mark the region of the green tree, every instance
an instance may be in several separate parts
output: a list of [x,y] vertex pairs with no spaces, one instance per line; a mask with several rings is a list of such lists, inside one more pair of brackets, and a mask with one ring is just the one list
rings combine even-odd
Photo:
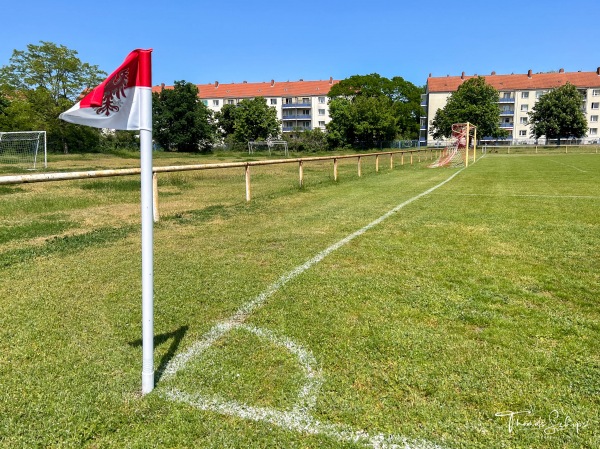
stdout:
[[336,98],[330,102],[330,112],[331,122],[327,125],[328,133],[328,140],[333,147],[354,146],[359,144],[369,147],[375,147],[379,142],[392,140],[398,135],[397,122],[393,103],[389,98],[382,96],[376,97],[359,96],[352,98]]
[[0,91],[0,116],[6,115],[6,109],[10,106],[10,102],[8,98],[5,94],[4,92]]
[[175,81],[173,89],[164,89],[159,93],[153,93],[153,129],[155,140],[165,149],[171,151],[184,151],[188,152],[209,151],[214,143],[216,134],[216,127],[213,121],[213,113],[198,98],[198,90],[196,85],[183,81]]
[[328,94],[331,100],[330,105],[331,122],[327,126],[329,143],[333,146],[348,146],[360,143],[372,146],[377,142],[383,140],[392,140],[396,138],[417,138],[419,133],[420,99],[422,89],[399,77],[388,79],[377,74],[355,75],[333,86]]
[[452,124],[469,122],[477,126],[477,135],[481,138],[485,136],[494,137],[504,137],[508,134],[499,127],[500,119],[500,109],[498,104],[499,94],[494,87],[486,83],[484,77],[475,77],[465,81],[455,92],[451,94],[445,106],[437,111],[432,121],[433,129],[431,133],[434,138],[450,137]]
[[41,41],[39,45],[29,44],[26,50],[14,50],[9,64],[0,68],[0,83],[6,96],[11,100],[1,120],[2,126],[9,130],[47,130],[48,149],[67,152],[71,149],[82,150],[96,150],[100,137],[99,130],[70,124],[58,119],[58,115],[71,107],[74,101],[87,89],[100,83],[106,75],[98,66],[82,62],[77,56],[77,52],[62,45]]
[[583,96],[574,85],[568,83],[544,95],[538,100],[529,114],[532,132],[532,134],[536,139],[544,135],[548,139],[558,139],[558,144],[560,145],[561,138],[567,138],[572,137],[579,138],[586,135],[588,124],[582,109],[582,104],[584,100]]
[[240,102],[235,110],[234,129],[233,135],[235,141],[243,143],[250,141],[262,140],[266,139],[270,136],[279,136],[281,123],[277,118],[277,113],[275,109],[267,105],[266,101],[264,97],[257,97],[253,99],[245,99]]
[[219,127],[219,131],[223,137],[226,137],[233,134],[235,130],[235,114],[237,109],[237,105],[229,104],[224,104],[221,110],[215,113],[215,119]]
[[77,56],[77,52],[62,45],[57,45],[50,42],[40,41],[40,45],[29,44],[26,51],[14,50],[10,60],[10,64],[0,69],[0,80],[5,83],[20,91],[43,89],[49,93],[49,98],[56,104],[63,99],[73,101],[77,99],[85,89],[93,87],[103,81],[107,74],[99,69],[97,65],[92,65],[82,62]]

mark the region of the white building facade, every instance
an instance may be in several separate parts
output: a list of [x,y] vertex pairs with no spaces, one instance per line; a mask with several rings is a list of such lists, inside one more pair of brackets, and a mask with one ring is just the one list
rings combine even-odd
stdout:
[[[245,99],[264,97],[267,104],[277,110],[277,118],[282,121],[282,132],[289,132],[297,130],[305,130],[320,129],[325,131],[326,124],[330,122],[328,93],[332,86],[340,81],[331,79],[323,81],[295,81],[277,82],[271,79],[271,82],[251,83],[244,81],[240,83],[213,83],[196,85],[199,91],[198,97],[211,110],[215,112],[220,111],[225,104],[236,104]],[[152,88],[155,93],[165,88],[169,89],[173,87],[163,85]]]
[[[600,138],[599,130],[600,102],[600,67],[594,72],[566,72],[562,69],[554,73],[539,73],[535,74],[530,70],[525,74],[497,75],[494,71],[488,76],[484,76],[486,83],[492,85],[499,93],[498,101],[500,108],[500,127],[508,132],[509,136],[503,140],[509,144],[520,144],[535,143],[531,130],[528,113],[531,112],[537,100],[543,95],[551,90],[568,83],[575,85],[584,98],[582,108],[588,123],[588,133],[580,142],[585,143],[597,143]],[[420,138],[421,143],[433,146],[441,142],[435,141],[431,135],[432,129],[431,123],[438,109],[443,108],[446,104],[451,94],[456,91],[462,83],[474,76],[465,76],[463,71],[462,76],[428,77],[426,92],[422,97],[421,105],[423,109]],[[546,143],[543,137],[538,143]],[[477,137],[485,139],[486,135]]]

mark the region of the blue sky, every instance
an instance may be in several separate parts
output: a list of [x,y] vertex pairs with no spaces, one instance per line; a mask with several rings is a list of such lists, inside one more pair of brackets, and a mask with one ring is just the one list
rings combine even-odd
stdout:
[[386,77],[400,76],[418,85],[424,85],[430,72],[433,76],[487,74],[494,70],[499,74],[553,71],[563,67],[567,71],[595,71],[600,65],[600,45],[599,32],[600,4],[599,0],[541,1],[411,1],[392,0],[346,1],[335,0],[292,2],[267,0],[153,1],[90,2],[83,0],[23,0],[3,5],[0,32],[0,65],[7,65],[14,49],[25,50],[27,45],[48,41],[76,50],[82,61],[97,65],[108,73],[112,72],[133,48],[153,48],[153,84],[172,84],[178,79],[200,84],[218,81],[224,83],[298,80],[343,79],[356,74],[378,73]]

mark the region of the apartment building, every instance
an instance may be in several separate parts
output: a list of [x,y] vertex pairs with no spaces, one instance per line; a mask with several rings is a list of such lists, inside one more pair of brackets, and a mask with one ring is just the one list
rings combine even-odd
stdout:
[[[500,108],[500,127],[508,131],[509,135],[505,140],[511,144],[533,143],[528,114],[540,97],[551,90],[561,86],[568,82],[576,86],[583,97],[582,109],[588,122],[589,129],[582,141],[588,143],[597,142],[600,137],[599,133],[600,99],[600,67],[594,72],[565,72],[562,68],[558,72],[548,73],[533,73],[531,69],[525,74],[497,75],[494,71],[489,75],[484,75],[486,82],[499,91],[498,101]],[[436,142],[431,135],[432,127],[431,123],[438,109],[443,108],[451,94],[466,80],[476,76],[465,76],[464,72],[459,76],[433,77],[429,75],[427,82],[426,92],[422,97],[421,105],[423,109],[423,114],[421,118],[421,132],[420,137],[421,143],[433,146]],[[545,143],[545,139],[541,138],[540,143]]]
[[[321,81],[293,81],[277,82],[273,80],[269,82],[251,83],[244,81],[240,83],[221,83],[217,81],[213,83],[197,85],[199,92],[198,97],[212,111],[218,111],[226,104],[236,104],[245,99],[264,97],[268,105],[276,109],[278,119],[282,120],[282,132],[289,132],[297,129],[308,130],[319,128],[325,131],[325,126],[331,120],[329,114],[329,100],[327,95],[333,85],[339,82],[330,77],[329,80]],[[165,88],[173,88],[163,85],[153,87],[153,93]]]

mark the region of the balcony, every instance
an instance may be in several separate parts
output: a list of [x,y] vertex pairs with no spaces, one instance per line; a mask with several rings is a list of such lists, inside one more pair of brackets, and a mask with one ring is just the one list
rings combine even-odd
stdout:
[[290,115],[282,116],[282,120],[298,120],[300,119],[305,120],[309,119],[308,120],[312,119],[310,114],[292,114],[294,115]]
[[312,106],[310,100],[308,103],[304,102],[288,103],[286,103],[282,104],[282,108],[286,109],[289,108],[309,108]]
[[515,98],[513,97],[503,97],[498,100],[499,103],[513,103],[515,102]]
[[501,123],[500,126],[500,128],[505,129],[512,129],[514,127],[514,123]]
[[307,127],[303,127],[299,126],[293,127],[287,126],[283,126],[282,129],[283,133],[284,132],[301,131],[310,130],[313,128],[309,126]]
[[500,111],[500,116],[513,116],[515,112],[514,110],[504,110]]

